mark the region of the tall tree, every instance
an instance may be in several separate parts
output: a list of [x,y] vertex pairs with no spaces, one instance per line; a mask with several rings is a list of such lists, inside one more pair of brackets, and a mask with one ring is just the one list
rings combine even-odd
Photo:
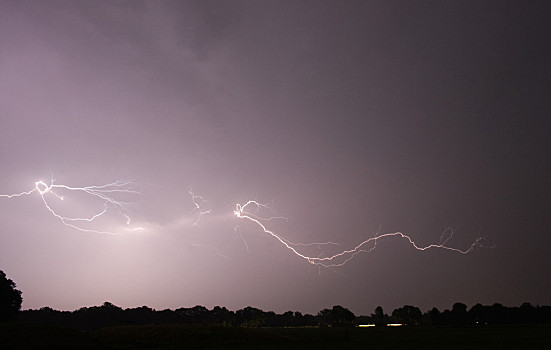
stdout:
[[21,308],[22,300],[21,291],[16,289],[16,284],[12,280],[7,278],[6,274],[0,269],[0,322],[3,322],[15,320],[17,314]]

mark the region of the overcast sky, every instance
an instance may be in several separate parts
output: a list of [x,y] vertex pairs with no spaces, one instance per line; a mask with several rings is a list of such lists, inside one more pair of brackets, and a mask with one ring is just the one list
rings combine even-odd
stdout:
[[[0,268],[22,289],[25,309],[47,306],[65,310],[111,302],[122,307],[149,306],[155,309],[222,305],[234,310],[248,306],[279,312],[290,310],[312,313],[338,304],[358,314],[370,314],[378,304],[388,312],[407,304],[422,308],[451,308],[453,303],[551,304],[549,216],[551,192],[550,22],[548,2],[488,1],[1,1],[0,13],[0,195],[33,190],[36,181],[76,187],[107,184],[119,179],[131,180],[142,194],[113,193],[118,199],[135,203],[129,207],[130,224],[112,205],[97,221],[78,223],[90,229],[117,234],[83,232],[67,226],[49,212],[37,191],[20,197],[0,197]],[[327,256],[381,233],[403,232],[420,246],[438,243],[445,228],[454,228],[454,237],[445,244],[464,251],[481,235],[495,248],[479,248],[467,255],[441,249],[419,251],[397,236],[379,240],[374,252],[358,254],[343,267],[325,268],[308,263],[250,221],[233,216],[235,205],[252,199],[271,206],[256,214],[288,217],[264,223],[283,238],[297,243],[334,242],[342,245],[298,246],[299,252],[315,257]],[[73,217],[90,217],[103,209],[103,202],[85,193],[59,190],[63,203],[52,192],[43,195],[57,213]],[[211,210],[199,220],[190,189],[203,210]]]

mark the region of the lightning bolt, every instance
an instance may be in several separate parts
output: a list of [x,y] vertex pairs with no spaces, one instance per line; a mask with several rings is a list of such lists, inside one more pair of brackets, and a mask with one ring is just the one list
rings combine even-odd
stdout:
[[[135,190],[133,181],[118,180],[109,184],[80,187],[71,187],[66,185],[54,184],[53,175],[50,184],[37,180],[32,190],[11,194],[0,194],[0,198],[13,198],[25,196],[37,193],[48,211],[65,225],[79,231],[112,234],[113,232],[82,227],[79,223],[92,222],[108,213],[112,208],[121,216],[126,219],[126,224],[130,225],[129,207],[134,203],[117,200],[116,196],[122,194],[141,195],[141,192]],[[447,245],[454,235],[454,229],[448,228],[442,233],[439,242],[423,246],[418,245],[411,237],[401,232],[377,234],[361,242],[351,249],[344,250],[332,255],[325,255],[311,256],[301,251],[301,247],[316,246],[339,246],[339,243],[331,242],[295,243],[281,236],[268,227],[268,223],[277,220],[289,221],[283,216],[266,216],[260,215],[267,211],[272,212],[272,206],[260,203],[254,200],[250,200],[242,204],[236,204],[233,213],[238,219],[248,221],[256,225],[266,234],[274,238],[292,253],[314,265],[330,268],[343,266],[359,254],[372,252],[380,240],[396,237],[406,240],[415,249],[421,251],[432,249],[441,249],[461,254],[468,254],[478,247],[491,247],[483,236],[473,241],[467,249],[455,248]],[[103,202],[103,209],[87,217],[71,217],[60,214],[51,206],[48,197],[54,197],[61,201],[65,199],[59,193],[59,191],[83,193]],[[202,216],[212,213],[209,202],[201,196],[196,194],[190,189],[188,192],[194,205],[192,212],[195,216],[193,227],[198,226]],[[220,257],[229,258],[218,251],[217,247],[199,244],[194,245],[215,250]],[[239,226],[233,228],[243,241],[248,251],[249,247],[244,238],[238,230]],[[139,227],[135,230],[144,230]]]
[[237,218],[249,221],[255,224],[265,233],[271,236],[277,240],[292,253],[314,265],[318,265],[324,267],[339,267],[343,266],[359,254],[372,252],[376,247],[378,241],[386,238],[397,237],[407,240],[412,247],[417,250],[422,251],[430,249],[442,249],[462,254],[468,254],[478,247],[486,247],[486,239],[483,237],[477,238],[467,249],[463,250],[445,245],[453,237],[454,231],[450,228],[446,229],[441,236],[438,244],[432,244],[425,246],[420,246],[415,243],[412,238],[400,232],[378,234],[363,241],[351,249],[341,251],[341,252],[323,257],[317,257],[309,256],[300,252],[296,246],[319,245],[335,245],[338,243],[330,242],[301,244],[293,243],[277,234],[266,226],[265,222],[275,219],[273,217],[261,218],[258,213],[260,209],[266,206],[252,199],[244,204],[236,204],[234,214]]
[[[85,232],[90,232],[110,234],[116,234],[113,232],[85,228],[77,226],[78,222],[91,222],[106,214],[110,207],[114,208],[119,214],[126,219],[126,224],[129,225],[131,221],[129,215],[129,208],[133,203],[117,200],[113,197],[118,194],[135,194],[140,195],[142,194],[134,189],[134,183],[130,181],[120,180],[103,185],[98,185],[82,187],[71,187],[66,185],[54,184],[53,176],[49,185],[43,181],[39,181],[35,182],[35,187],[31,190],[14,194],[0,194],[0,198],[12,198],[30,195],[34,193],[38,193],[43,203],[48,211],[65,225],[74,229]],[[53,196],[62,201],[64,197],[58,194],[56,190],[63,190],[75,192],[80,192],[103,201],[104,209],[88,217],[70,217],[59,214],[56,210],[54,210],[48,201],[46,196]]]
[[202,216],[205,215],[210,214],[212,210],[211,211],[210,206],[207,200],[205,200],[202,196],[198,195],[195,194],[191,188],[188,192],[191,195],[193,203],[195,207],[192,210],[193,215],[194,213],[195,218],[192,226],[195,227],[199,225],[199,222]]

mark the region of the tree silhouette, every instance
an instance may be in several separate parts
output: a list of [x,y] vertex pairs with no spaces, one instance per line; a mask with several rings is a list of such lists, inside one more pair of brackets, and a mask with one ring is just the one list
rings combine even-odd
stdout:
[[266,318],[266,313],[259,309],[252,307],[248,306],[248,307],[236,311],[236,316],[238,324],[244,327],[259,327],[264,325]]
[[395,309],[392,313],[392,321],[398,323],[410,325],[420,325],[422,321],[422,314],[421,310],[417,307],[406,305],[401,308]]
[[317,314],[320,319],[321,326],[342,327],[352,327],[355,323],[356,317],[350,310],[339,305],[337,305],[330,309],[324,309]]
[[422,315],[422,323],[426,325],[436,325],[440,323],[441,321],[441,314],[439,310],[435,307],[434,307],[429,311]]
[[451,323],[456,324],[465,324],[469,323],[469,321],[467,311],[467,307],[464,303],[457,302],[453,304],[453,305],[451,313]]
[[377,306],[375,310],[375,314],[371,314],[372,319],[376,326],[384,326],[389,323],[389,319],[388,315],[385,314],[382,307],[381,306]]
[[214,325],[215,324],[225,326],[230,326],[233,324],[234,318],[234,314],[231,310],[230,312],[226,307],[215,306],[211,312],[212,317]]
[[3,322],[15,320],[18,312],[21,308],[22,300],[21,291],[16,289],[16,284],[12,280],[7,278],[5,273],[0,269],[0,322]]

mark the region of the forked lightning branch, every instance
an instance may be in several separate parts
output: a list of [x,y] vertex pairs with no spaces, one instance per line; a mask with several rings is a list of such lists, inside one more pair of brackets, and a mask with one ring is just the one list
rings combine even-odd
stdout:
[[[126,194],[138,195],[142,193],[135,190],[133,182],[129,181],[119,180],[103,185],[98,185],[82,187],[73,187],[65,185],[55,184],[53,178],[49,185],[43,181],[37,181],[33,189],[19,193],[4,195],[0,195],[0,197],[9,198],[19,197],[31,195],[35,193],[39,195],[46,209],[55,217],[61,221],[64,225],[80,231],[110,234],[117,234],[107,230],[83,227],[82,223],[90,223],[112,211],[116,212],[120,217],[124,219],[127,225],[130,225],[129,207],[132,203],[116,199],[117,195]],[[47,199],[52,197],[63,202],[64,197],[57,193],[56,190],[62,190],[79,193],[101,201],[104,208],[88,216],[76,217],[69,216],[59,213]]]

